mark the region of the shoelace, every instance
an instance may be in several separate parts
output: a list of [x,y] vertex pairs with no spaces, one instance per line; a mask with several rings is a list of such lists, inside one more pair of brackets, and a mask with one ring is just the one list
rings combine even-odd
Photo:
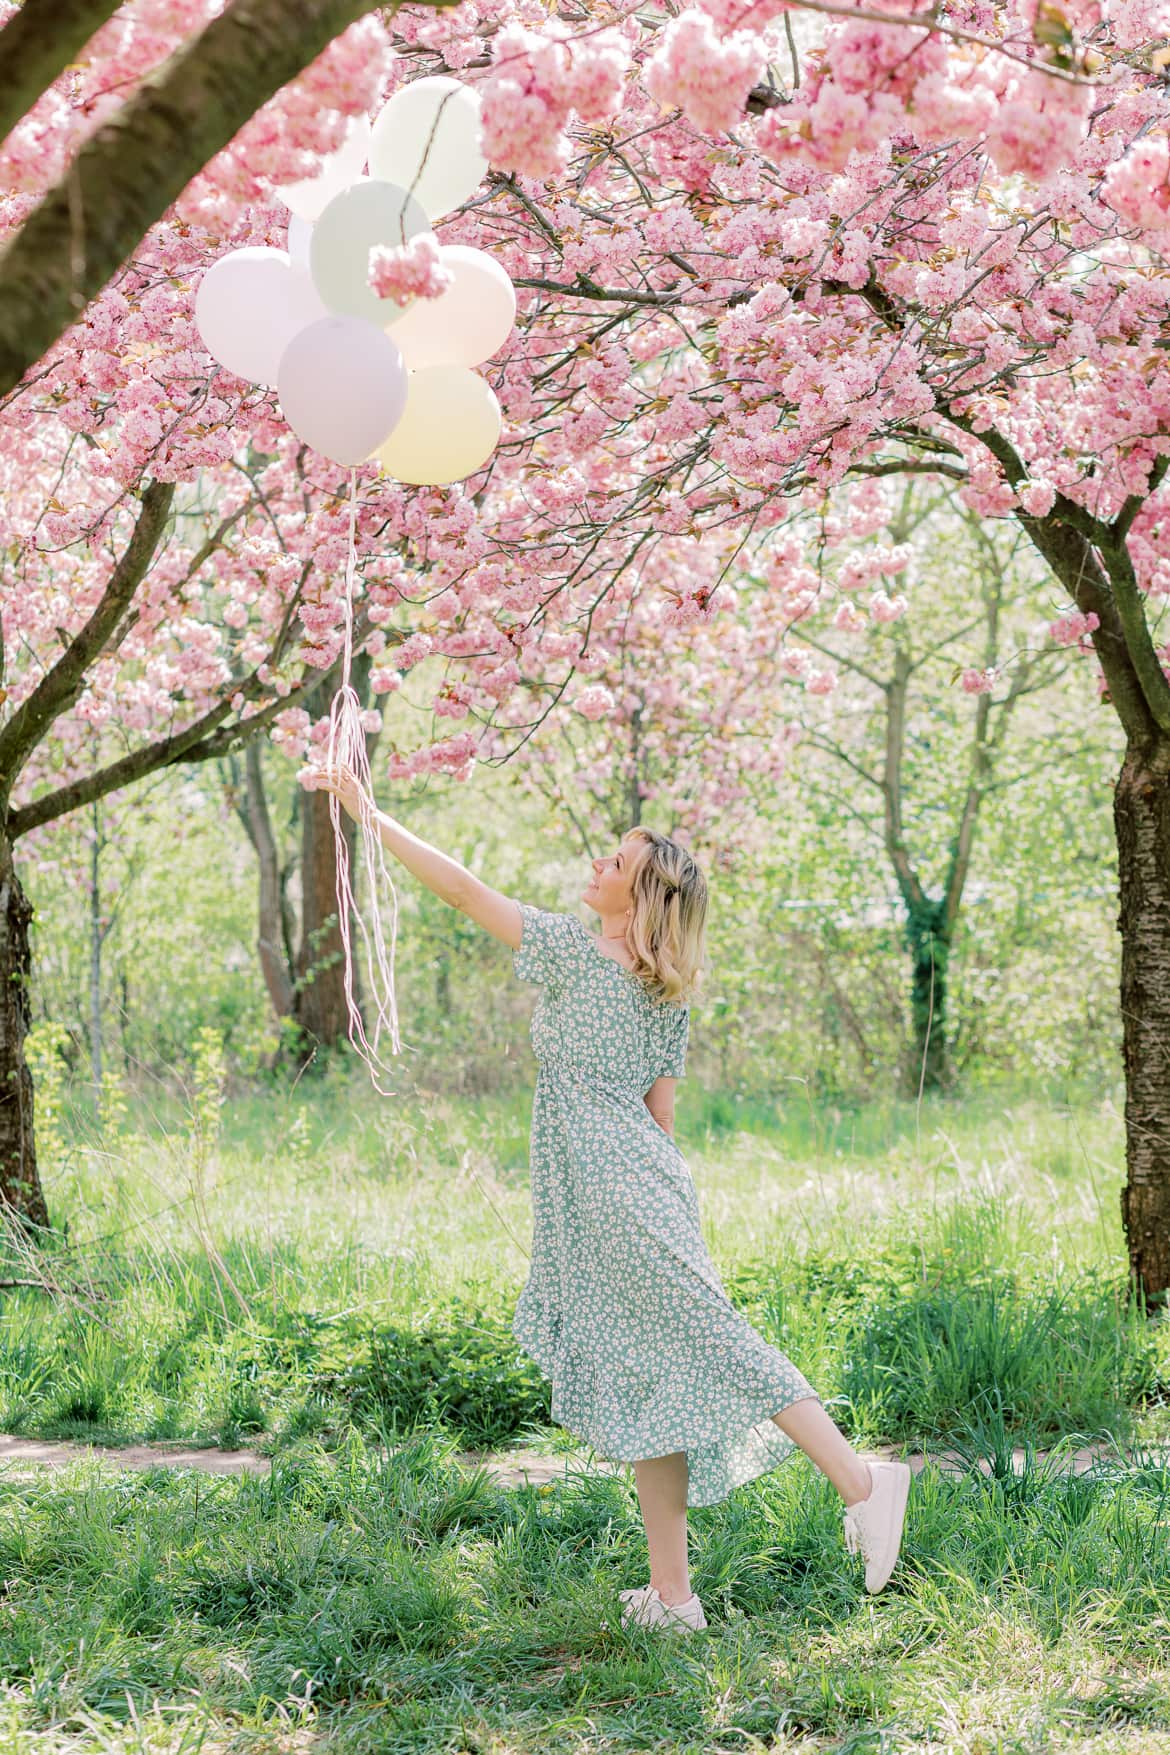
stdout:
[[852,1514],[855,1509],[851,1507],[846,1513],[844,1524],[844,1534],[846,1547],[849,1553],[856,1555],[860,1553],[867,1562],[872,1558],[872,1546],[869,1533],[864,1524]]

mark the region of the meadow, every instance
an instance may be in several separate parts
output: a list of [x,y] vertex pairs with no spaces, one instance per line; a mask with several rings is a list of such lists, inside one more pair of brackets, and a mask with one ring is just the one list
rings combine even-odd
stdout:
[[[793,1093],[779,1106],[749,1105],[682,1083],[676,1131],[696,1177],[709,1244],[735,1302],[801,1366],[855,1442],[949,1449],[968,1466],[925,1469],[914,1481],[903,1562],[888,1591],[870,1600],[843,1546],[836,1495],[802,1457],[692,1519],[693,1574],[712,1628],[685,1644],[617,1630],[617,1591],[645,1577],[633,1477],[599,1472],[548,1419],[546,1385],[510,1342],[510,1308],[526,1270],[528,1095],[461,1100],[421,1091],[386,1102],[340,1072],[282,1094],[241,1090],[222,1102],[222,1068],[207,1036],[188,1089],[92,1114],[46,1092],[44,1157],[55,1210],[70,1217],[60,1244],[36,1260],[12,1237],[3,1277],[47,1282],[8,1290],[0,1342],[0,1429],[34,1436],[251,1445],[273,1458],[267,1478],[208,1478],[192,1471],[121,1474],[84,1462],[38,1480],[0,1478],[0,1750],[463,1752],[702,1750],[1162,1751],[1170,1745],[1169,1326],[1128,1303],[1118,1207],[1122,1130],[1117,1093],[1023,1091],[987,1099],[831,1109]],[[565,1454],[567,1478],[542,1487],[502,1487],[465,1454],[520,1445]],[[1111,1445],[1087,1475],[1061,1471],[1061,1452],[1102,1437]]]

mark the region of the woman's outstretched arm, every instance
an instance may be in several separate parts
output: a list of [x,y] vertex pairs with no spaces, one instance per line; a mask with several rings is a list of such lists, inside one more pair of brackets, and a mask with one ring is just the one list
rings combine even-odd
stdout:
[[[381,843],[406,869],[442,900],[463,913],[514,950],[521,944],[521,915],[518,903],[487,885],[456,860],[410,832],[392,816],[378,809],[367,793],[371,822]],[[312,788],[334,793],[352,818],[361,821],[364,799],[359,781],[347,767],[327,768],[310,764],[302,773]]]

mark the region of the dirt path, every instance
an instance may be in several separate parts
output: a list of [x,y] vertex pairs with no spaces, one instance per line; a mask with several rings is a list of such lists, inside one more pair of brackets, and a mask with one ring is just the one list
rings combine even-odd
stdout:
[[[0,1480],[33,1480],[42,1472],[88,1459],[116,1469],[185,1468],[220,1475],[266,1475],[270,1472],[271,1460],[251,1450],[229,1450],[158,1441],[124,1447],[98,1446],[0,1435]],[[458,1459],[468,1467],[485,1466],[496,1481],[503,1486],[544,1485],[578,1472],[616,1472],[622,1465],[610,1465],[582,1454],[551,1454],[519,1449],[505,1452],[461,1453]],[[1058,1454],[1052,1465],[1061,1472],[1084,1473],[1103,1460],[1127,1460],[1115,1445],[1102,1441]],[[954,1452],[908,1453],[905,1459],[916,1474],[931,1460],[945,1473],[965,1473],[966,1464]],[[878,1457],[895,1457],[901,1454],[896,1447],[878,1447],[865,1454]],[[1022,1472],[1027,1456],[1022,1448],[1012,1451],[1012,1468]],[[1162,1462],[1170,1461],[1170,1446],[1157,1446],[1147,1452]],[[979,1466],[989,1475],[993,1464],[984,1458]],[[1047,1461],[1052,1452],[1037,1452],[1037,1462]]]
[[159,1467],[196,1469],[212,1474],[268,1474],[270,1467],[269,1459],[247,1450],[234,1451],[166,1442],[157,1442],[121,1447],[88,1445],[83,1443],[32,1439],[0,1434],[0,1479],[33,1478],[42,1470],[58,1468],[81,1460],[95,1460],[115,1468],[141,1470]]

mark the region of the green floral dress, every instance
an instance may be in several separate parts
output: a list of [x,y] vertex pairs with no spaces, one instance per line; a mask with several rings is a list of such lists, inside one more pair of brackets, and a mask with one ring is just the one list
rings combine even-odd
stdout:
[[612,1460],[631,1461],[686,1451],[689,1471],[688,1504],[711,1504],[784,1460],[795,1447],[768,1416],[816,1393],[786,1357],[763,1339],[731,1305],[703,1240],[695,1186],[682,1152],[645,1106],[644,1096],[660,1076],[682,1077],[689,1033],[689,1008],[654,1002],[636,975],[599,949],[594,936],[574,916],[522,904],[522,941],[513,958],[516,976],[541,988],[530,1025],[539,1070],[533,1103],[530,1155],[534,1230],[530,1273],[517,1305],[512,1332],[552,1382],[552,1417]]

